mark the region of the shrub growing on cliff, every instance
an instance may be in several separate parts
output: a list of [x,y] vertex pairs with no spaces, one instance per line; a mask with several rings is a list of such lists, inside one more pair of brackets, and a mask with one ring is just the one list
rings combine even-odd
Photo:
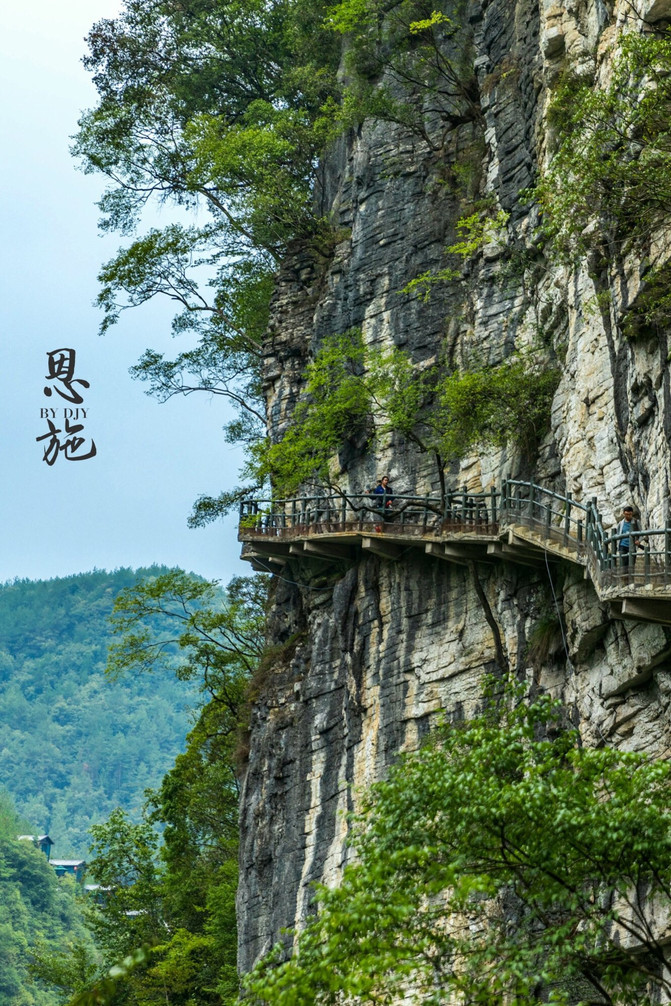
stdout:
[[450,1002],[477,1004],[604,1003],[620,1006],[649,1005],[660,991],[671,993],[662,926],[656,929],[655,912],[668,910],[671,897],[671,767],[642,756],[580,746],[576,732],[562,728],[558,704],[543,696],[527,706],[512,687],[483,714],[466,723],[441,727],[418,753],[406,756],[391,771],[388,781],[375,785],[352,824],[356,861],[346,867],[340,887],[317,890],[318,915],[309,921],[289,962],[277,964],[279,951],[249,974],[246,984],[252,1002],[287,1006],[404,1001],[431,1004]]
[[544,215],[544,228],[555,247],[565,256],[577,256],[594,247],[601,247],[607,257],[633,246],[640,251],[646,248],[651,233],[669,221],[671,201],[671,34],[667,31],[641,35],[631,32],[622,34],[607,85],[592,83],[568,71],[560,81],[550,109],[551,121],[558,133],[558,147],[536,192]]
[[298,403],[284,437],[277,443],[262,442],[252,449],[249,473],[258,484],[269,478],[278,494],[290,495],[304,484],[336,484],[341,473],[339,457],[350,442],[364,446],[385,435],[396,433],[435,457],[437,481],[443,489],[445,465],[483,446],[515,445],[526,462],[532,460],[549,423],[551,403],[560,372],[528,354],[517,354],[500,364],[450,372],[439,363],[424,368],[414,364],[408,354],[394,346],[385,350],[365,346],[360,330],[351,331],[325,340],[306,373],[306,396]]
[[432,148],[441,147],[449,131],[480,116],[479,95],[473,67],[473,47],[465,29],[466,7],[464,0],[447,0],[438,4],[421,0],[396,0],[390,3],[379,0],[340,0],[331,11],[328,23],[347,38],[345,57],[348,75],[343,98],[342,118],[345,124],[354,124],[365,118],[394,122],[416,134]]
[[286,433],[279,442],[258,444],[249,473],[259,482],[269,477],[278,493],[290,494],[304,483],[332,483],[340,473],[338,456],[349,444],[365,445],[373,438],[393,430],[421,444],[418,419],[426,398],[431,376],[418,371],[406,353],[394,348],[382,350],[365,346],[361,331],[355,328],[345,334],[326,338],[306,371],[305,396],[297,405]]
[[542,362],[517,355],[499,365],[452,373],[439,383],[439,404],[444,417],[444,431],[442,437],[442,451],[445,457],[462,457],[472,452],[477,445],[488,445],[500,447],[510,444],[518,448],[523,459],[528,462],[534,458],[541,439],[548,429],[553,396],[558,384],[560,375],[557,367],[543,367]]

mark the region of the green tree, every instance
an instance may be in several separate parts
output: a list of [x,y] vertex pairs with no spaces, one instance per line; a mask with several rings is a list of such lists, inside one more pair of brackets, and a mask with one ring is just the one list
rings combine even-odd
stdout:
[[252,1002],[278,1006],[399,1001],[478,1004],[603,1003],[621,1006],[647,1005],[670,993],[663,919],[671,903],[671,766],[640,755],[583,747],[575,731],[563,728],[558,704],[545,695],[527,705],[518,688],[510,687],[480,715],[465,723],[440,726],[420,752],[402,758],[385,782],[375,785],[353,823],[354,862],[346,867],[340,887],[317,890],[318,915],[309,921],[290,960],[278,965],[279,952],[255,969],[245,982]]
[[581,78],[569,69],[561,77],[550,108],[551,121],[556,135],[556,145],[548,168],[536,191],[544,217],[543,226],[555,249],[572,259],[596,248],[608,259],[634,248],[640,253],[647,249],[651,233],[668,222],[671,197],[671,136],[668,126],[671,109],[671,35],[666,30],[643,34],[625,30],[619,37],[607,83]]
[[89,53],[84,61],[98,91],[98,104],[82,115],[72,149],[86,172],[102,172],[110,183],[100,203],[103,229],[133,234],[149,201],[201,211],[204,222],[188,226],[175,222],[136,238],[101,269],[98,302],[104,313],[102,332],[117,322],[120,312],[162,295],[179,307],[172,326],[176,334],[191,333],[197,344],[171,360],[148,349],[133,371],[161,400],[173,394],[204,390],[230,398],[240,416],[227,428],[231,438],[257,437],[264,421],[258,374],[274,272],[288,245],[295,240],[322,242],[325,231],[315,192],[319,157],[332,127],[322,109],[337,92],[338,39],[322,25],[329,0],[155,0],[127,0],[118,18],[98,21],[88,36]]
[[224,593],[213,583],[173,570],[128,588],[117,597],[112,621],[119,638],[110,651],[108,669],[112,676],[158,671],[168,658],[178,677],[197,681],[202,698],[197,719],[187,738],[187,746],[158,789],[149,794],[146,820],[134,825],[122,811],[116,811],[105,824],[95,828],[90,873],[105,890],[100,903],[91,910],[91,923],[107,969],[145,947],[145,956],[112,977],[102,978],[81,998],[81,1002],[116,1001],[116,995],[134,1006],[156,1003],[219,1005],[237,999],[235,900],[237,881],[238,782],[235,762],[239,731],[245,719],[248,681],[263,650],[266,578],[233,579]]
[[393,122],[415,133],[432,149],[441,149],[451,130],[480,118],[479,94],[473,67],[473,47],[464,26],[466,5],[462,0],[448,0],[439,4],[422,0],[341,0],[332,10],[328,23],[346,38],[345,57],[348,78],[343,97],[342,118],[347,125],[368,118]]
[[88,988],[98,979],[100,972],[100,959],[91,941],[77,941],[69,938],[56,951],[45,943],[40,943],[33,949],[32,958],[29,968],[32,978],[48,988],[56,991],[61,1002],[67,1001]]

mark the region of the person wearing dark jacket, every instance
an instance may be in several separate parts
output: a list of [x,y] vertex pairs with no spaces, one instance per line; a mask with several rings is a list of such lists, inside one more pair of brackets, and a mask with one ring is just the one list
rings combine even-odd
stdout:
[[392,521],[392,510],[393,492],[389,482],[389,478],[385,475],[378,481],[377,485],[372,492],[378,498],[376,502],[382,511],[384,521]]

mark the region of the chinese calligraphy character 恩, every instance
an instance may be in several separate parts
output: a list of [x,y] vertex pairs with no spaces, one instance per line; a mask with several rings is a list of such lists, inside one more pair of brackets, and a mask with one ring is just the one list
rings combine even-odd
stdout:
[[[86,419],[88,410],[84,408],[64,407],[60,410],[53,408],[40,408],[40,418],[46,419],[48,428],[46,432],[34,439],[38,442],[45,442],[42,460],[51,467],[61,453],[67,461],[79,461],[95,457],[97,453],[95,442],[91,439],[87,450],[85,437],[80,436],[84,426],[80,419]],[[48,373],[45,379],[54,382],[54,388],[44,386],[44,395],[50,397],[54,389],[61,398],[74,404],[81,405],[83,398],[79,391],[72,386],[76,384],[88,389],[90,385],[88,381],[74,377],[76,355],[74,350],[65,348],[48,352]],[[62,423],[56,414],[62,411]]]
[[44,393],[47,397],[51,396],[54,389],[65,400],[74,404],[79,405],[83,403],[83,398],[73,385],[79,384],[88,389],[90,385],[88,381],[74,378],[75,360],[76,354],[74,349],[62,348],[47,353],[48,361],[48,373],[45,380],[56,382],[53,388],[45,386]]

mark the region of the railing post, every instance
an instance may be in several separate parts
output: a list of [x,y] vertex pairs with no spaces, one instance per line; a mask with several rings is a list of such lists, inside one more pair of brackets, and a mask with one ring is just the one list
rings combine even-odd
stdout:
[[291,502],[291,527],[294,528],[296,527],[297,505],[297,499],[293,498]]
[[490,507],[491,523],[496,525],[497,521],[496,494],[496,490],[493,485],[490,489]]
[[583,541],[583,520],[578,518],[577,525],[577,537],[578,545],[581,545]]
[[546,538],[549,539],[550,537],[551,515],[552,517],[551,502],[551,497],[549,497],[547,502],[545,506],[545,530]]
[[608,550],[607,545],[608,541],[606,533],[600,520],[595,526],[595,532],[597,536],[601,566],[604,571],[608,569]]
[[609,568],[617,570],[617,552],[615,540],[616,532],[617,531],[613,530],[608,541],[608,562]]
[[644,583],[648,583],[650,580],[650,550],[649,539],[646,538],[644,546]]
[[588,503],[586,511],[585,524],[585,539],[587,546],[591,545],[594,549],[593,518],[593,513],[591,504]]
[[468,503],[468,493],[467,486],[464,485],[462,488],[462,523],[466,523],[468,519],[467,517]]
[[671,533],[667,528],[664,533],[664,574],[665,584],[668,582],[669,574],[671,570]]
[[534,510],[534,505],[535,487],[533,482],[529,482],[529,521],[531,526],[533,526]]
[[601,563],[602,563],[601,548],[599,534],[599,515],[597,507],[597,498],[592,496],[589,507],[592,535],[592,545],[597,553],[597,557],[599,564],[599,571],[602,568]]
[[502,515],[507,512],[508,504],[508,484],[507,479],[502,481],[501,489],[501,493],[500,514]]
[[567,545],[570,529],[570,521],[571,507],[572,495],[570,492],[566,494],[566,499],[567,503],[564,523],[563,544]]

